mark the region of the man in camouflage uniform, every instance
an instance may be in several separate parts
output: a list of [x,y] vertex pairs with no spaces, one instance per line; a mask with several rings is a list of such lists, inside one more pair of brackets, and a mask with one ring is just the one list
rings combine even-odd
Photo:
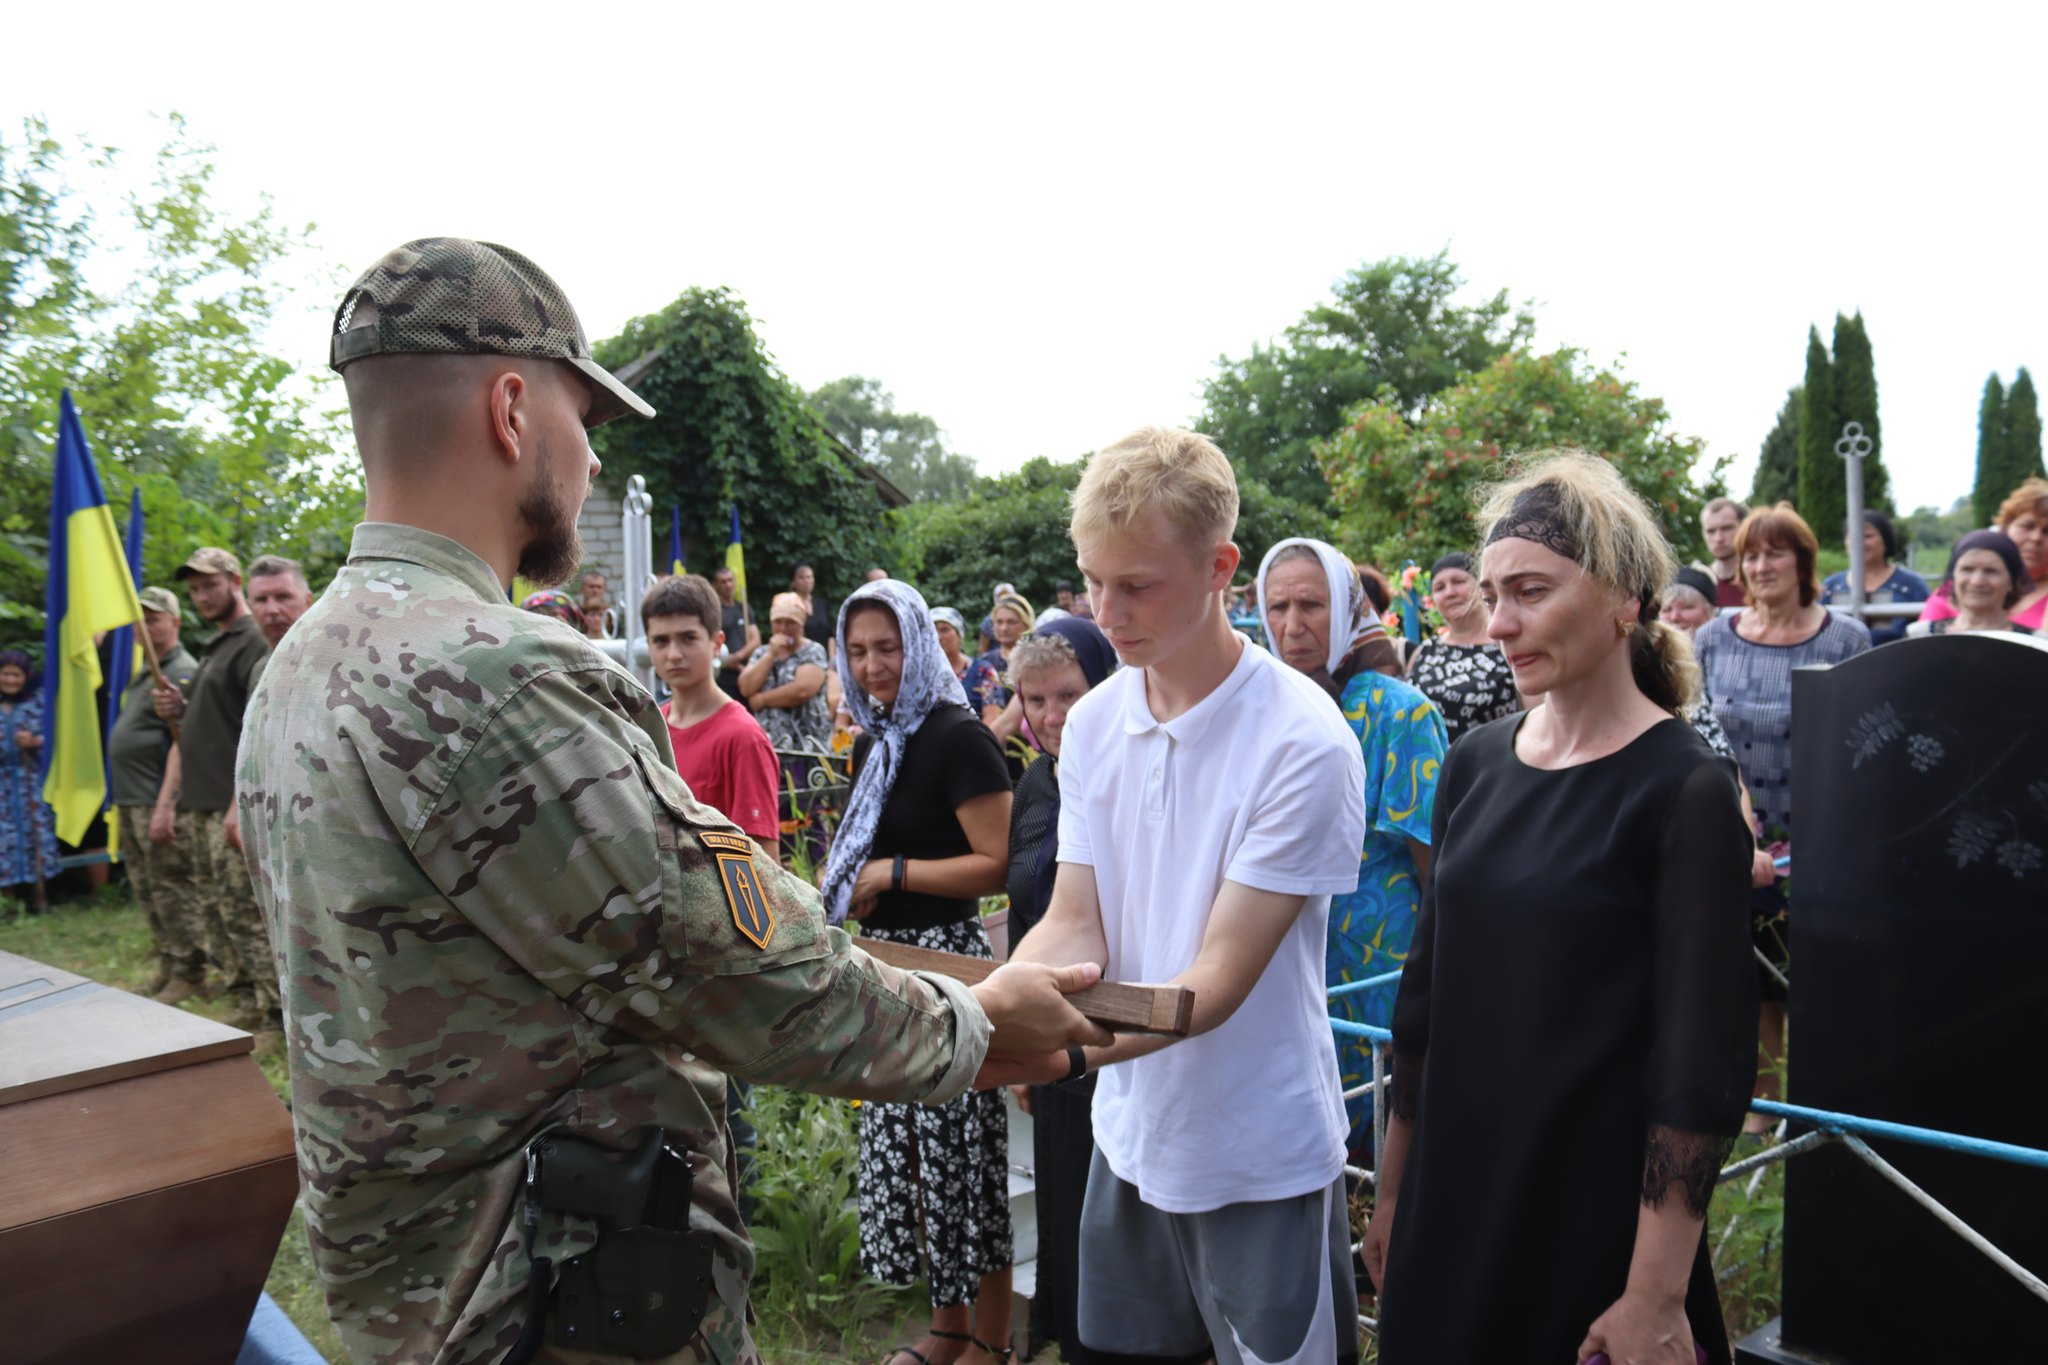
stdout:
[[206,931],[206,951],[235,1007],[230,1022],[257,1033],[259,1050],[274,1046],[280,1036],[281,1019],[276,972],[262,918],[240,855],[227,841],[226,814],[234,800],[234,763],[248,702],[270,650],[247,604],[241,562],[225,548],[201,547],[175,572],[201,617],[218,628],[206,646],[187,698],[175,688],[158,686],[152,695],[159,717],[182,725],[181,736],[169,759],[150,834],[161,845],[182,841],[193,869],[197,903]]
[[[632,1152],[654,1124],[688,1149],[695,1178],[688,1225],[715,1243],[714,1294],[693,1339],[670,1362],[757,1362],[744,1322],[753,1251],[735,1210],[722,1074],[846,1096],[937,1102],[1006,1077],[1004,1053],[1037,1055],[1101,1033],[1062,999],[1092,976],[1005,967],[976,988],[884,967],[823,922],[814,892],[692,795],[675,771],[666,726],[648,693],[568,627],[507,603],[513,575],[561,582],[578,564],[575,519],[595,468],[585,429],[648,406],[594,363],[570,303],[536,265],[503,247],[431,238],[392,251],[350,290],[338,314],[331,362],[345,375],[368,498],[347,565],[275,653],[252,704],[238,769],[243,838],[284,967],[294,1114],[309,1240],[341,1335],[358,1362],[500,1362],[528,1319],[523,1152],[544,1132]],[[546,1213],[533,1248],[558,1265],[596,1242],[589,1217]],[[547,1345],[535,1359],[583,1363],[622,1358]]]
[[[150,836],[151,813],[160,792],[172,740],[168,724],[155,713],[153,674],[142,669],[117,702],[116,719],[110,734],[108,765],[122,858],[136,903],[143,910],[157,946],[158,974],[144,992],[167,1004],[176,1004],[200,991],[205,962],[204,923],[200,916],[191,861],[192,842],[153,841]],[[163,587],[146,587],[138,595],[144,614],[143,625],[164,678],[183,695],[189,695],[197,663],[180,642],[181,609],[174,595]]]

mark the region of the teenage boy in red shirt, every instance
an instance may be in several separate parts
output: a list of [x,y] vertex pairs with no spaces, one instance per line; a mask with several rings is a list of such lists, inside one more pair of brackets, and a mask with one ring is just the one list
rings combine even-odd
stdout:
[[659,579],[646,593],[640,605],[653,669],[673,695],[661,709],[668,724],[678,770],[697,800],[720,812],[772,854],[778,849],[778,761],[766,735],[747,707],[731,699],[717,685],[717,662],[724,638],[720,628],[720,600],[708,581],[696,574]]

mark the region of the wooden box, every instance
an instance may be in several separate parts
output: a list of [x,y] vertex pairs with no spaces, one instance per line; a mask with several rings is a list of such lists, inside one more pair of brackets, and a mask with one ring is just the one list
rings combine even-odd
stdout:
[[296,1197],[297,1182],[290,1117],[250,1055],[253,1040],[245,1032],[0,951],[0,1353],[10,1365],[149,1361],[159,1365],[234,1361]]

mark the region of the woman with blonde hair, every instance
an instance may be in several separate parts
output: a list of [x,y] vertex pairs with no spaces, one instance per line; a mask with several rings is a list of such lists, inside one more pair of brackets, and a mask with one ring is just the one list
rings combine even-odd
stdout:
[[1753,1073],[1756,987],[1744,915],[1752,843],[1742,819],[1734,771],[1680,717],[1698,683],[1684,634],[1657,620],[1657,601],[1674,568],[1658,524],[1608,461],[1573,451],[1543,459],[1491,493],[1480,516],[1488,636],[1504,650],[1519,691],[1545,704],[1471,730],[1450,752],[1436,793],[1432,868],[1395,1011],[1392,1116],[1363,1257],[1382,1291],[1380,1361],[1583,1360],[1592,1355],[1665,1365],[1730,1359],[1705,1240],[1705,1216],[1723,1156],[1740,1128]]

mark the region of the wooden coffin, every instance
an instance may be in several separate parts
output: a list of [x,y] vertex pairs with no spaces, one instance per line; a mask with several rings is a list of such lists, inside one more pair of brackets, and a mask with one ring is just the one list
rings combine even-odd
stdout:
[[234,1361],[297,1195],[290,1115],[252,1059],[248,1033],[0,951],[0,1354],[11,1365],[148,1361],[168,1365]]

